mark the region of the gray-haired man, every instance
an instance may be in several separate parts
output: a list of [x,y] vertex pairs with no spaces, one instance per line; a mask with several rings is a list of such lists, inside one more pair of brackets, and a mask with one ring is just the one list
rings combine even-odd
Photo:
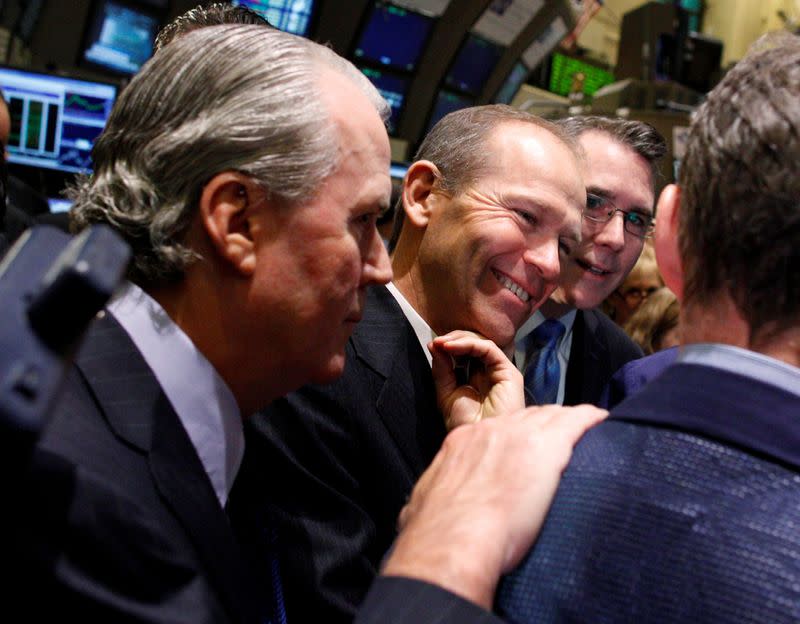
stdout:
[[[107,223],[129,242],[134,252],[129,284],[90,332],[37,452],[74,466],[75,487],[64,502],[49,496],[53,475],[40,475],[17,528],[30,547],[37,601],[29,608],[90,621],[225,622],[283,621],[285,614],[268,531],[252,579],[224,511],[243,451],[242,417],[305,382],[331,380],[343,371],[345,343],[361,315],[367,286],[388,282],[392,272],[374,221],[389,202],[389,142],[381,120],[388,107],[357,69],[322,46],[262,26],[219,26],[193,31],[171,42],[151,59],[123,92],[94,151],[95,172],[73,192],[75,226]],[[499,573],[513,564],[533,537],[530,518],[542,515],[574,440],[600,413],[588,409],[566,421],[548,409],[524,419],[519,412],[455,432],[414,494],[402,519],[404,531],[361,617],[378,621],[419,621],[449,613],[454,622],[485,618]],[[521,471],[544,488],[496,503],[497,488],[509,487]],[[547,444],[548,455],[534,465],[524,460],[537,444]],[[465,336],[454,342],[468,353],[483,342]],[[487,345],[489,369],[507,369]],[[504,389],[491,387],[487,399]],[[470,514],[454,513],[459,504]]]

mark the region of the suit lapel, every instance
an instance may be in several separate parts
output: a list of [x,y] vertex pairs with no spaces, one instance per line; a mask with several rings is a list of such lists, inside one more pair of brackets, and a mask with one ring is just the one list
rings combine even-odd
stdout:
[[376,401],[376,408],[382,420],[416,477],[427,467],[440,447],[446,434],[444,421],[436,406],[435,390],[429,365],[414,331],[391,293],[384,287],[376,287],[369,290],[367,310],[352,339],[357,356],[385,379]]
[[574,321],[572,342],[565,384],[564,405],[574,405],[588,401],[591,402],[593,397],[599,396],[602,390],[600,378],[596,373],[607,359],[608,350],[605,341],[601,339],[598,329],[599,324],[591,310],[578,310]]
[[249,579],[235,539],[211,484],[186,432],[154,375],[127,334],[109,313],[96,321],[77,359],[78,367],[86,378],[116,435],[146,454],[155,485],[167,505],[182,524],[194,545],[212,583],[237,621],[245,621],[243,610],[250,604]]

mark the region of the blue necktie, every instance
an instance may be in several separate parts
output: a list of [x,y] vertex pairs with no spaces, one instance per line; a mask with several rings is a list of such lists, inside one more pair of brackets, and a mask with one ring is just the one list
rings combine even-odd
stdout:
[[268,612],[262,624],[287,624],[287,620],[283,595],[278,554],[278,535],[273,524],[262,527],[262,544],[266,552],[268,568],[267,573],[269,580],[271,595],[267,606]]
[[560,367],[558,359],[558,349],[559,341],[565,330],[565,326],[556,319],[548,319],[541,324],[528,336],[526,352],[527,356],[527,362],[524,374],[524,380],[526,400],[526,405],[540,405],[556,403],[560,380]]

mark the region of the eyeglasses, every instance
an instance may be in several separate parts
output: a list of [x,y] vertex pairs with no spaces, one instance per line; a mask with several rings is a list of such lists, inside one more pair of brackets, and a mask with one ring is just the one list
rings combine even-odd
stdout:
[[642,301],[646,299],[659,288],[654,286],[647,288],[631,288],[624,291],[619,290],[615,291],[631,306],[638,306]]
[[583,216],[594,223],[608,223],[618,211],[623,215],[623,222],[625,231],[642,239],[652,236],[654,230],[655,222],[652,216],[633,211],[625,211],[616,207],[608,198],[588,192],[586,207],[583,212]]

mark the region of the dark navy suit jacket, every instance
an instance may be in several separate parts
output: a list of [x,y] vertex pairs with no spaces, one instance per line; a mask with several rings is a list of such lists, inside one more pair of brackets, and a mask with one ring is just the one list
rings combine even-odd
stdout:
[[[29,621],[58,621],[210,624],[264,622],[261,616],[271,591],[257,569],[250,568],[192,444],[154,375],[124,330],[108,314],[92,327],[52,417],[38,445],[28,474],[21,475],[25,489],[4,514],[15,544],[12,560],[21,564],[11,569],[13,602],[24,607]],[[359,624],[497,623],[495,616],[434,585],[410,579],[383,577],[373,584],[356,620]],[[294,490],[293,495],[301,501],[308,493]],[[281,480],[282,474],[271,474],[272,480]]]
[[306,386],[274,404],[253,419],[247,429],[247,454],[239,477],[246,480],[252,496],[263,500],[280,532],[281,566],[289,621],[350,622],[377,573],[382,558],[395,539],[398,514],[418,478],[432,460],[445,438],[446,430],[436,402],[431,369],[417,337],[391,293],[383,286],[369,289],[364,313],[346,347],[346,362],[343,376],[331,384]]
[[627,362],[643,357],[642,351],[618,326],[601,311],[593,310],[578,310],[575,318],[572,341],[565,383],[564,405],[574,405],[584,403],[597,404],[607,383],[615,372]]
[[747,377],[698,364],[677,363],[612,411],[610,419],[588,432],[578,444],[537,544],[516,571],[502,582],[496,609],[511,622],[795,622],[800,621],[800,402],[797,395]]
[[678,355],[679,347],[672,347],[639,359],[628,362],[614,374],[605,389],[598,404],[601,407],[608,409],[612,408],[628,397],[636,393],[661,374],[669,366],[674,363]]
[[[38,485],[22,515],[32,516],[20,521],[21,540],[28,540],[31,552],[39,551],[38,568],[31,571],[35,584],[34,603],[60,618],[83,621],[220,623],[261,621],[255,586],[224,512],[190,440],[155,377],[124,330],[109,314],[94,322],[36,450],[35,466],[49,466],[29,478]],[[58,490],[64,498],[50,496]],[[58,489],[59,482],[72,484]]]

